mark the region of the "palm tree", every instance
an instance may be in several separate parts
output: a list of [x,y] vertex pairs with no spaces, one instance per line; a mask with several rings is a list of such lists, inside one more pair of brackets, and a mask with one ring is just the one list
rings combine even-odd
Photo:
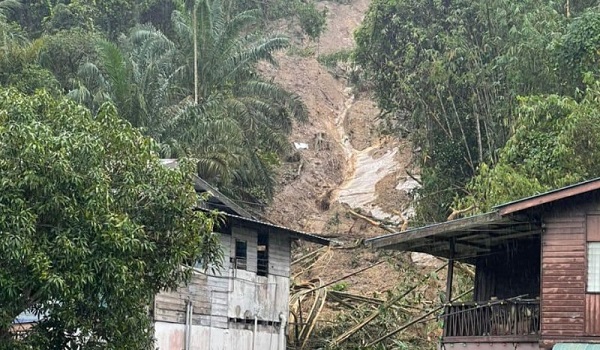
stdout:
[[272,53],[288,45],[288,39],[280,35],[264,36],[249,33],[258,20],[257,11],[246,11],[228,18],[219,0],[199,0],[172,15],[176,37],[172,40],[151,26],[137,27],[118,45],[103,40],[98,43],[100,62],[81,66],[79,87],[69,93],[71,97],[96,109],[105,101],[112,101],[126,119],[159,141],[164,156],[188,155],[198,158],[198,172],[207,180],[217,184],[227,193],[253,200],[271,197],[273,185],[273,167],[279,156],[287,151],[289,146],[285,136],[291,129],[293,119],[304,119],[308,112],[300,99],[272,82],[263,80],[254,69],[260,60],[275,63]]

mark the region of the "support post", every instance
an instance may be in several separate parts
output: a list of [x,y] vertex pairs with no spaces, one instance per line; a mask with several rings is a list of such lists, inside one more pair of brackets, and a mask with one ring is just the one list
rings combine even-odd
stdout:
[[454,266],[455,244],[455,238],[452,238],[449,243],[450,245],[450,255],[448,261],[448,269],[446,291],[446,302],[448,302],[449,303],[452,299],[452,290],[453,274]]

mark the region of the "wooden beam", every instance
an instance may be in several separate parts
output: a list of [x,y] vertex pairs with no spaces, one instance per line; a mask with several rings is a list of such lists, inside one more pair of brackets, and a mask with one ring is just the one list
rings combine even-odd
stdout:
[[500,242],[528,236],[532,236],[537,235],[542,233],[541,229],[539,230],[520,232],[516,232],[509,234],[508,234],[501,236],[494,236],[487,240],[480,240],[473,243],[482,243],[487,244]]
[[455,244],[455,240],[451,239],[449,243],[450,255],[448,260],[448,264],[446,292],[446,297],[445,299],[448,304],[452,299],[452,290],[453,274],[454,266]]
[[403,232],[399,232],[370,239],[365,241],[366,244],[370,244],[374,248],[386,248],[392,245],[420,239],[427,237],[443,234],[465,231],[479,226],[493,223],[502,219],[498,212],[491,212],[485,214],[464,218],[414,229]]

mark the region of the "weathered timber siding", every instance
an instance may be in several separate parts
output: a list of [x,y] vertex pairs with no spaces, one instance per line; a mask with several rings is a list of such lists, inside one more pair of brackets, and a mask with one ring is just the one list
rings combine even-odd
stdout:
[[[193,304],[192,327],[192,349],[277,349],[281,335],[277,333],[280,329],[280,315],[287,316],[288,312],[290,261],[290,239],[289,235],[269,231],[268,250],[269,267],[267,276],[257,276],[257,228],[234,226],[220,235],[224,258],[221,269],[195,272],[189,284],[179,288],[174,292],[164,292],[156,295],[154,308],[156,345],[161,349],[172,349],[179,350],[183,347],[185,336],[185,327],[186,303],[189,299]],[[247,248],[247,269],[236,269],[231,262],[235,257],[235,240],[245,241]],[[259,323],[256,334],[253,331],[255,316]],[[255,347],[251,346],[256,341]]]
[[186,304],[188,299],[193,303],[193,309],[192,324],[203,325],[221,328],[227,328],[227,311],[228,295],[227,291],[228,285],[227,279],[220,277],[209,276],[202,274],[194,273],[190,282],[186,287],[178,288],[176,291],[159,293],[155,298],[155,303],[154,312],[156,321],[175,323],[185,323]]
[[[290,259],[290,239],[288,235],[269,232],[269,270],[267,276],[257,276],[257,233],[254,229],[242,227],[232,227],[232,234],[221,234],[220,238],[224,256],[221,269],[210,270],[205,274],[200,272],[194,273],[189,284],[173,292],[162,292],[155,297],[155,321],[174,323],[185,323],[186,300],[193,302],[193,324],[221,328],[228,328],[229,318],[241,319],[258,317],[261,321],[280,322],[279,314],[287,315],[288,311]],[[235,269],[229,261],[235,257],[235,239],[246,241],[247,247],[247,270]]]
[[[228,309],[228,316],[234,318],[244,318],[248,316],[257,314],[260,320],[278,321],[280,312],[287,316],[288,308],[289,288],[290,250],[290,236],[270,232],[268,249],[269,269],[267,276],[256,276],[257,232],[248,228],[238,228],[234,227],[232,237],[232,248],[236,239],[245,240],[248,248],[247,257],[247,270],[236,269],[232,271],[234,278],[230,282],[230,301]],[[235,254],[234,248],[231,250],[232,258]]]
[[584,212],[578,208],[563,209],[558,210],[551,216],[545,218],[545,230],[542,236],[542,292],[541,315],[541,332],[542,338],[557,339],[584,335],[585,303],[585,276],[586,262],[585,243],[586,217]]
[[[175,292],[162,292],[155,296],[154,308],[155,320],[158,321],[172,323],[185,323],[186,305],[187,300],[190,300],[193,304],[192,324],[202,325],[220,328],[227,328],[228,317],[227,316],[229,291],[229,260],[227,257],[222,263],[222,269],[214,269],[214,273],[210,268],[207,274],[199,272],[194,272],[190,281],[187,286],[178,288]],[[220,234],[221,246],[225,256],[229,256],[231,236]]]
[[[268,251],[269,267],[268,274],[278,276],[289,277],[290,273],[290,236],[274,232],[269,232],[269,242]],[[235,258],[235,240],[247,241],[247,270],[256,274],[257,268],[257,231],[253,229],[242,227],[233,227],[229,244],[231,248],[228,255],[231,259]]]
[[290,237],[287,235],[277,234],[273,232],[269,232],[269,275],[273,275],[277,276],[286,277],[290,277],[290,260],[291,254],[290,250],[291,246]]
[[235,258],[235,241],[238,240],[245,241],[247,244],[247,271],[251,272],[256,273],[257,269],[257,231],[247,228],[234,226],[232,229],[231,252],[231,258]]
[[264,320],[278,322],[280,313],[287,316],[289,297],[289,278],[271,275],[265,276],[257,276],[247,271],[241,270],[237,270],[237,278],[231,280],[232,287],[230,292],[228,317],[241,319],[248,318],[253,318],[256,313],[259,320]]

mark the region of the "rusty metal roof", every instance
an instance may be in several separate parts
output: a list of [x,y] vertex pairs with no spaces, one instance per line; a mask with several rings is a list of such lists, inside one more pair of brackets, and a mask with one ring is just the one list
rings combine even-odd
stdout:
[[493,209],[498,210],[501,215],[505,215],[549,203],[578,195],[600,189],[600,178],[593,178],[595,179],[588,180],[543,193],[528,197],[523,198],[513,201],[495,206]]
[[487,213],[440,223],[389,234],[365,240],[365,244],[369,245],[375,248],[423,252],[444,257],[449,257],[451,253],[450,244],[451,240],[455,245],[456,259],[466,261],[472,257],[491,252],[494,248],[514,239],[533,239],[541,233],[541,224],[535,215],[526,216],[527,210],[558,201],[595,191],[600,190],[600,177],[533,196],[495,206],[492,211]]

